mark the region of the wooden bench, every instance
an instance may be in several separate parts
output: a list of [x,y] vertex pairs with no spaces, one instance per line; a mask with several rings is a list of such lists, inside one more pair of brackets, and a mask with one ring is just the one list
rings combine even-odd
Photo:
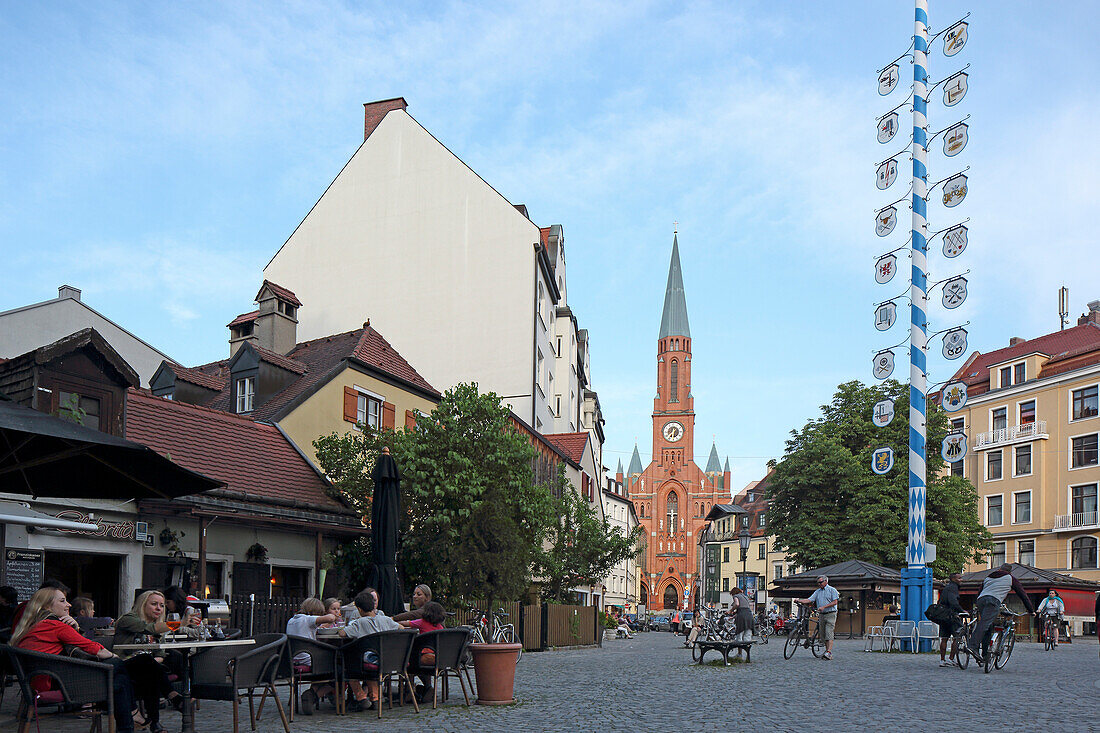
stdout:
[[743,650],[746,656],[746,662],[751,663],[751,649],[754,643],[750,641],[742,641],[738,642],[721,640],[696,640],[694,644],[697,655],[697,663],[702,664],[705,655],[707,651],[714,650],[719,651],[723,656],[725,666],[729,666],[729,654],[732,649]]

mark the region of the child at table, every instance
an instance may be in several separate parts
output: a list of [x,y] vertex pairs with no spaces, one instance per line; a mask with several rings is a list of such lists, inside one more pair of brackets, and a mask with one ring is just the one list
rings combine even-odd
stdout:
[[324,602],[326,613],[334,617],[333,623],[327,623],[320,626],[322,628],[330,628],[341,627],[345,625],[342,612],[342,601],[338,598],[326,598]]
[[[336,617],[326,611],[325,604],[318,598],[313,597],[303,600],[298,613],[288,620],[286,630],[287,636],[297,636],[317,640],[317,627],[335,623]],[[316,683],[302,693],[299,709],[303,715],[311,715],[318,706],[321,698],[336,691],[332,684]],[[306,672],[311,669],[311,658],[309,652],[300,652],[294,656],[292,662],[295,666],[304,667]]]
[[[355,639],[378,632],[401,629],[401,625],[377,610],[375,595],[368,587],[354,598],[354,603],[360,615],[339,631],[339,636]],[[372,710],[378,703],[379,689],[377,681],[367,680],[368,694],[357,680],[349,680],[349,686],[355,697],[355,707],[348,710]],[[363,658],[364,664],[377,664],[379,660],[375,651],[366,651]],[[369,702],[366,706],[362,705],[369,697]]]
[[[445,618],[445,610],[438,602],[428,601],[420,608],[421,616],[407,621],[400,621],[401,626],[418,629],[419,634],[443,629],[443,622]],[[410,668],[428,669],[433,668],[436,662],[436,655],[434,647],[424,646],[419,653],[419,659],[411,661]],[[423,702],[427,697],[433,694],[431,684],[432,675],[425,672],[418,672],[418,677],[421,683],[416,693],[419,701]]]
[[108,627],[114,623],[114,619],[109,617],[99,617],[95,616],[94,600],[86,597],[77,597],[72,602],[73,616],[78,623],[80,632],[87,638],[92,638],[95,629]]

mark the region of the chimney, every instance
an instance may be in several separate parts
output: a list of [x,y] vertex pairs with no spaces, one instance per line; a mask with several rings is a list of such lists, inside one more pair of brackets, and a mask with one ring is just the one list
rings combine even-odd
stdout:
[[1083,325],[1090,322],[1096,325],[1100,326],[1100,300],[1094,300],[1087,304],[1089,309],[1086,313],[1079,317],[1077,325]]
[[1015,336],[1010,338],[1009,345],[1011,347],[1023,342],[1025,339]]
[[81,290],[72,286],[67,285],[63,285],[58,288],[58,299],[73,299],[77,301],[81,301]]
[[289,353],[296,345],[297,310],[302,305],[292,291],[265,280],[256,298],[259,307],[255,320],[256,345],[282,355]]
[[394,98],[364,104],[365,114],[364,140],[366,140],[382,121],[386,114],[391,111],[398,110],[406,110],[407,104],[403,97]]

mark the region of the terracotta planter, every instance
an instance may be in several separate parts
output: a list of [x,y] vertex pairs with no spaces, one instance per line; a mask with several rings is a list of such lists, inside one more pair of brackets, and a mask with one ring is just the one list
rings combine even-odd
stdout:
[[469,647],[472,654],[477,688],[477,703],[481,705],[507,705],[515,702],[513,695],[516,665],[522,645],[517,643],[503,644],[484,644],[474,643]]

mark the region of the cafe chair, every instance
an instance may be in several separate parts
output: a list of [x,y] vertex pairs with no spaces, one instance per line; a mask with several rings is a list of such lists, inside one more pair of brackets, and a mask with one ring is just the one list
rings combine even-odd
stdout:
[[[102,716],[107,716],[109,733],[116,733],[116,722],[114,716],[114,666],[108,664],[37,652],[4,645],[0,647],[0,652],[6,660],[18,683],[22,698],[16,718],[19,724],[18,733],[29,733],[31,721],[37,721],[43,707],[52,708],[61,714],[87,713],[85,706],[92,705],[93,716],[90,731],[97,733],[102,732]],[[31,677],[46,677],[50,679],[52,689],[38,693],[30,684]]]
[[[389,708],[393,708],[393,689],[388,689],[391,678],[397,678],[399,703],[406,686],[416,711],[420,711],[416,700],[414,688],[408,673],[408,664],[417,631],[413,629],[401,629],[375,633],[356,639],[340,648],[344,679],[368,680],[377,682],[379,687],[378,718],[382,717],[382,690],[388,690]],[[363,662],[366,651],[373,651],[378,657],[378,664]]]
[[[342,705],[343,695],[339,692],[338,675],[338,648],[334,645],[295,635],[286,635],[289,643],[277,678],[286,680],[289,688],[288,706],[291,723],[297,710],[303,685],[307,688],[314,683],[332,683],[337,690],[334,697],[338,713],[342,713]],[[309,653],[311,662],[307,664],[294,663],[293,658],[303,652]]]
[[[451,675],[457,678],[462,689],[466,705],[470,707],[470,701],[462,675],[464,667],[462,662],[468,646],[472,639],[472,628],[454,628],[421,633],[415,638],[411,652],[410,671],[415,674],[432,674],[433,709],[437,709],[437,700],[440,693],[439,682],[443,682],[442,699],[445,703],[448,696],[448,680]],[[423,648],[431,648],[435,650],[435,664],[425,666],[420,663],[420,655]]]
[[195,700],[209,700],[228,701],[232,703],[233,733],[239,733],[239,702],[244,696],[248,699],[251,729],[256,731],[256,717],[254,707],[254,690],[260,688],[273,696],[285,733],[290,733],[288,721],[281,703],[275,695],[274,683],[286,643],[285,635],[279,634],[274,641],[252,647],[215,647],[206,649],[195,656],[191,663],[192,680],[191,695]]

